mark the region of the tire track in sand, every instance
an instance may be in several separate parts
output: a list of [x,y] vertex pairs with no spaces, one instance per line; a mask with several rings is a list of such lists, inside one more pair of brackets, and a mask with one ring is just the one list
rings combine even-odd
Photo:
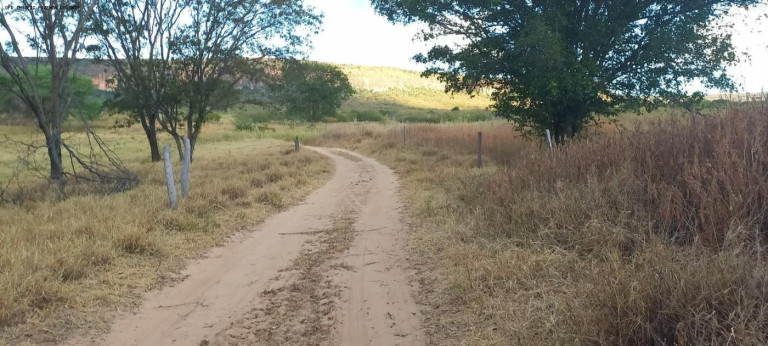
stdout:
[[[417,345],[426,343],[420,328],[419,309],[411,295],[416,291],[408,277],[405,249],[406,230],[401,213],[402,205],[397,197],[398,181],[394,172],[372,159],[344,150],[306,147],[332,158],[337,169],[328,183],[313,193],[301,204],[271,217],[253,231],[240,233],[232,238],[226,246],[211,250],[206,258],[192,262],[183,273],[184,280],[176,285],[148,294],[141,308],[135,313],[118,317],[109,334],[97,339],[73,341],[69,344],[134,345],[194,345],[205,344],[227,331],[265,303],[262,292],[289,285],[294,276],[277,274],[299,256],[305,243],[318,237],[315,233],[332,228],[334,218],[340,215],[353,215],[355,236],[349,249],[338,260],[344,269],[328,273],[329,279],[340,289],[333,319],[335,323],[329,343],[336,345]],[[333,151],[342,151],[361,160],[351,160],[345,155],[336,155]],[[238,339],[243,343],[263,344],[257,340]]]

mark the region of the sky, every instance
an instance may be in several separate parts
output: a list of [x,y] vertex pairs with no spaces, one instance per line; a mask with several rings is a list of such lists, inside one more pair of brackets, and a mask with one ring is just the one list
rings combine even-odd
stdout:
[[[420,28],[416,25],[405,26],[392,24],[374,12],[369,0],[304,0],[307,4],[312,5],[325,15],[321,33],[315,36],[313,40],[314,49],[309,56],[310,60],[336,63],[394,67],[417,71],[422,71],[425,67],[411,60],[416,53],[425,53],[430,47],[413,39]],[[740,91],[755,93],[763,91],[768,92],[768,3],[748,12],[738,10],[728,19],[734,23],[733,41],[737,51],[746,53],[751,58],[728,70],[730,74],[736,82],[742,86]],[[700,86],[694,85],[688,91],[703,91],[707,93],[719,93],[715,90],[707,90]],[[0,31],[0,41],[7,41],[7,35]],[[9,2],[0,0],[0,4]]]
[[369,0],[307,0],[306,3],[313,6],[324,14],[322,32],[314,38],[313,43],[314,49],[309,58],[316,61],[349,64],[395,67],[412,70],[420,70],[424,67],[410,60],[414,55],[429,48],[425,45],[414,42],[413,39],[418,30],[415,25],[404,26],[391,24],[383,17],[375,14]]
[[[419,29],[414,25],[406,26],[390,24],[384,17],[375,14],[369,0],[307,0],[306,2],[324,13],[325,17],[321,33],[314,38],[314,49],[308,58],[317,61],[350,64],[394,67],[419,71],[425,67],[410,60],[414,55],[428,50],[428,46],[412,40]],[[768,16],[768,4],[748,12],[738,10],[729,18],[734,24],[733,41],[737,50],[747,53],[751,57],[751,61],[745,61],[728,70],[736,82],[742,85],[742,91],[755,93],[768,90],[768,19],[763,20],[760,25],[756,25],[760,17]],[[697,86],[693,86],[691,91],[716,92]]]

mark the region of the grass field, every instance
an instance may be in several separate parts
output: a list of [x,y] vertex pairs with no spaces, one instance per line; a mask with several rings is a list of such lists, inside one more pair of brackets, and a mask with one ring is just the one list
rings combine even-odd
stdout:
[[[234,231],[251,227],[272,214],[298,202],[327,179],[333,170],[331,162],[310,151],[293,152],[291,140],[297,135],[304,144],[345,147],[375,157],[399,173],[412,222],[411,250],[420,267],[421,302],[431,308],[425,324],[434,344],[766,344],[768,332],[768,272],[764,264],[768,202],[768,119],[764,102],[713,111],[693,118],[678,109],[664,109],[639,117],[625,113],[616,123],[590,132],[588,136],[549,153],[543,139],[525,141],[503,120],[491,120],[487,96],[446,95],[434,82],[409,71],[343,66],[360,92],[343,106],[338,116],[318,125],[292,121],[256,108],[233,109],[216,123],[205,124],[192,167],[192,195],[175,211],[168,210],[162,165],[150,162],[148,148],[140,128],[112,129],[113,118],[103,118],[94,125],[99,134],[142,181],[137,188],[127,192],[104,196],[85,184],[71,183],[63,201],[40,176],[19,165],[17,155],[25,149],[14,140],[41,144],[37,129],[15,118],[0,125],[0,185],[21,168],[21,175],[8,187],[17,203],[0,205],[0,344],[55,342],[73,333],[97,333],[104,330],[115,312],[136,306],[142,293],[173,282],[186,261],[221,243]],[[64,138],[84,148],[83,130],[76,124],[70,124]],[[483,131],[484,168],[476,168],[477,131]],[[250,131],[236,131],[234,124],[239,116],[258,119]],[[44,169],[46,157],[41,152],[35,158]],[[173,142],[163,134],[161,144]],[[172,154],[177,173],[180,165]]]
[[[550,154],[542,143],[521,141],[506,123],[423,125],[407,125],[404,144],[402,126],[361,124],[337,126],[313,140],[312,144],[344,147],[374,156],[399,172],[412,219],[411,249],[421,264],[422,300],[433,312],[427,316],[427,329],[434,345],[586,344],[673,344],[684,345],[717,344],[751,345],[768,343],[768,270],[765,265],[768,152],[768,116],[764,104],[730,110],[725,114],[695,117],[660,117],[594,133],[589,139],[571,143]],[[481,169],[475,168],[476,132],[483,131],[487,165]]]
[[[161,163],[150,163],[148,148],[140,128],[113,130],[102,128],[97,130],[132,170],[139,174],[141,182],[138,187],[125,193],[102,195],[72,185],[69,198],[59,202],[44,184],[30,175],[21,177],[21,187],[38,186],[28,190],[19,205],[0,205],[0,343],[54,342],[70,334],[104,331],[113,313],[137,305],[142,293],[178,279],[176,275],[186,259],[196,257],[225,240],[233,232],[255,226],[268,216],[296,203],[330,177],[334,167],[329,160],[311,151],[293,152],[291,143],[272,139],[258,139],[255,134],[235,132],[228,123],[206,127],[197,148],[191,171],[191,196],[181,201],[178,211],[169,210]],[[37,141],[39,136],[32,128],[0,126],[0,137]],[[6,178],[15,165],[13,146],[4,146],[0,158],[0,177]],[[65,136],[76,142],[79,135],[70,131]],[[177,178],[180,167],[174,153],[173,157]],[[172,143],[169,138],[162,137],[161,143]]]

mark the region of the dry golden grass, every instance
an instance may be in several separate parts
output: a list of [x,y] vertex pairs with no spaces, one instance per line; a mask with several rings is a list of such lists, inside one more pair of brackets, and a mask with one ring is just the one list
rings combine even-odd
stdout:
[[[140,129],[106,130],[100,131],[131,168],[139,173],[142,183],[132,191],[105,196],[88,193],[72,193],[69,199],[59,202],[45,194],[31,194],[18,206],[0,206],[0,343],[55,342],[74,332],[99,332],[104,330],[115,311],[137,306],[142,293],[178,279],[176,275],[187,259],[201,255],[208,249],[222,243],[230,233],[256,225],[269,215],[298,202],[330,176],[334,166],[329,160],[309,150],[294,153],[291,143],[274,140],[256,140],[254,136],[235,134],[236,138],[228,137],[232,129],[213,125],[198,145],[192,165],[190,197],[181,201],[178,211],[169,211],[162,164],[148,162],[148,151]],[[29,130],[22,128],[0,128],[4,133],[23,138],[31,138]],[[178,178],[180,165],[174,154],[175,172]]]
[[[347,147],[373,155],[395,169],[401,176],[406,200],[413,217],[411,247],[422,266],[422,301],[434,310],[426,318],[431,344],[509,345],[514,344],[693,345],[706,344],[758,345],[768,343],[768,270],[765,264],[766,218],[768,207],[768,114],[759,107],[732,109],[725,115],[698,117],[693,124],[689,118],[647,121],[566,145],[551,155],[540,143],[523,142],[510,133],[508,124],[408,126],[404,146],[401,127],[342,125],[315,140],[315,144]],[[476,131],[482,128],[488,156],[493,159],[486,168],[475,169]]]

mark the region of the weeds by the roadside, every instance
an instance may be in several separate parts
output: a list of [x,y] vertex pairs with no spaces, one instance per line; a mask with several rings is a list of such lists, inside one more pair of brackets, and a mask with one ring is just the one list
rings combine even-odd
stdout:
[[[134,190],[109,196],[89,194],[75,195],[62,202],[28,199],[16,206],[0,206],[0,342],[56,342],[76,330],[96,332],[104,329],[112,311],[136,305],[142,292],[155,288],[172,279],[172,273],[180,269],[185,259],[197,256],[224,240],[229,233],[260,223],[269,215],[300,200],[329,177],[333,169],[330,161],[311,151],[284,151],[292,144],[273,140],[260,141],[244,139],[240,141],[209,143],[199,146],[192,167],[190,197],[181,201],[179,210],[168,210],[162,164],[143,163],[128,152],[125,156],[142,177],[142,184]],[[130,141],[129,137],[115,137],[124,141]]]
[[[507,124],[473,125],[426,125],[405,127],[405,143],[402,127],[369,126],[340,128],[318,138],[317,143],[353,148],[373,155],[399,171],[414,220],[412,246],[430,268],[423,273],[437,272],[434,283],[425,285],[422,299],[437,310],[427,317],[433,344],[765,344],[768,340],[768,271],[765,264],[768,152],[768,116],[763,108],[732,108],[724,115],[658,119],[627,126],[622,131],[605,131],[548,153],[541,144],[516,140]],[[482,130],[486,153],[497,163],[481,170],[473,168],[477,130]]]

